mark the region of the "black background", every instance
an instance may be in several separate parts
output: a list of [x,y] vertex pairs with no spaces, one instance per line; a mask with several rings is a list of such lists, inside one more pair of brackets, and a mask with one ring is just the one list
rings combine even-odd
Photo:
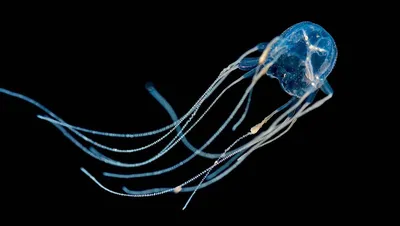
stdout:
[[[5,49],[0,87],[23,94],[41,103],[69,123],[96,130],[116,132],[143,132],[171,123],[169,116],[145,90],[144,84],[150,80],[175,109],[179,116],[183,115],[203,93],[218,75],[220,71],[257,43],[269,41],[293,24],[307,20],[321,25],[335,38],[339,53],[337,64],[328,79],[334,91],[334,97],[318,109],[301,118],[291,131],[275,142],[255,152],[243,164],[222,180],[196,193],[187,211],[201,211],[200,216],[217,214],[221,211],[261,210],[263,211],[292,209],[327,212],[336,210],[339,204],[345,213],[361,202],[353,186],[357,181],[358,170],[352,167],[348,156],[359,147],[352,142],[356,127],[353,117],[356,113],[354,102],[356,80],[351,78],[353,50],[351,35],[356,22],[348,11],[327,10],[327,6],[293,6],[290,11],[284,6],[271,6],[266,5],[236,5],[235,10],[183,5],[172,10],[162,6],[154,7],[134,6],[109,9],[105,6],[98,8],[94,6],[81,10],[77,7],[57,7],[31,11],[28,6],[21,10],[14,10],[4,23]],[[175,186],[200,172],[214,161],[197,159],[171,173],[146,179],[121,180],[101,177],[102,171],[123,172],[141,172],[158,169],[178,162],[191,153],[181,143],[155,163],[142,168],[124,169],[108,166],[93,159],[75,146],[50,124],[37,118],[42,112],[26,102],[0,94],[0,129],[3,157],[2,188],[14,199],[8,202],[10,207],[43,205],[48,207],[121,208],[132,210],[154,209],[180,211],[191,193],[169,194],[148,198],[129,198],[116,196],[101,189],[78,169],[83,166],[106,186],[118,191],[124,185],[138,189]],[[209,148],[209,152],[221,152],[237,138],[289,99],[276,81],[265,77],[256,86],[248,116],[235,133],[230,128],[239,118],[243,109]],[[223,122],[233,109],[249,82],[245,81],[229,91],[187,138],[197,147],[204,143]],[[108,145],[124,148],[139,147],[153,139],[124,140],[90,136]],[[140,154],[118,155],[120,161],[137,162],[155,154],[166,142]],[[234,77],[240,76],[240,72],[236,72]]]

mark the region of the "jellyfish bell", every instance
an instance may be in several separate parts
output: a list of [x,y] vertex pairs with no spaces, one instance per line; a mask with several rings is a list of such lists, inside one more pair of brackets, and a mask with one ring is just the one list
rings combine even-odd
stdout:
[[330,34],[321,26],[312,22],[306,21],[294,25],[284,31],[277,42],[271,46],[271,50],[268,58],[264,64],[275,60],[275,63],[271,66],[267,72],[268,76],[278,80],[283,90],[291,96],[301,97],[308,91],[314,91],[322,86],[333,69],[336,63],[337,55],[337,48],[334,40]]

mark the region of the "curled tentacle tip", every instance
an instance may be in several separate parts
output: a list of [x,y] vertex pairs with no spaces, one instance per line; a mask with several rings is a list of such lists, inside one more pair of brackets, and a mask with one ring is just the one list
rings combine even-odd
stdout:
[[154,90],[154,84],[151,82],[146,82],[145,87],[148,91],[150,91]]

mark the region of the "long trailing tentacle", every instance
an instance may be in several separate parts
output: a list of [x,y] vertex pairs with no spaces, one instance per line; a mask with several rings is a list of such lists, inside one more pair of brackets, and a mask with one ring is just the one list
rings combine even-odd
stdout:
[[[177,121],[171,124],[156,130],[140,133],[118,133],[98,131],[77,126],[72,125],[65,122],[58,117],[53,114],[49,114],[46,110],[45,112],[55,119],[44,116],[39,116],[40,119],[46,120],[52,123],[55,123],[67,128],[92,134],[96,135],[105,136],[125,138],[133,138],[154,135],[165,131],[177,125],[181,121]],[[223,69],[218,77],[210,86],[206,91],[193,106],[181,119],[188,117],[192,113],[199,103],[206,98],[215,90],[218,85],[216,84],[222,79],[226,78],[232,71],[236,70],[238,65],[242,60],[244,58],[250,54],[256,51],[263,47],[255,46],[247,51],[243,54],[234,62],[224,69]],[[6,90],[4,93],[8,94],[11,92]],[[1,91],[6,89],[2,89]]]
[[[205,148],[213,142],[214,140],[222,131],[233,118],[236,113],[241,106],[251,89],[252,90],[256,82],[257,81],[253,80],[249,87],[246,90],[244,94],[239,102],[228,118],[223,124],[204,145],[195,152],[196,155]],[[183,138],[202,118],[218,99],[219,98],[218,96],[210,106],[196,122],[185,133],[183,133],[175,143],[171,145],[171,143],[159,153],[155,156],[150,159],[140,163],[131,164],[129,167],[135,167],[144,165],[149,163],[153,161],[166,153],[173,146]],[[233,85],[240,81],[244,77],[241,77],[233,83],[230,85]],[[105,161],[110,164],[111,164],[110,159],[106,158]],[[218,156],[219,158],[219,154],[215,154]],[[180,166],[180,163],[176,164]],[[163,173],[167,171],[162,171],[162,173]],[[187,126],[185,124],[183,127]]]
[[[202,151],[217,137],[232,119],[244,101],[246,97],[253,88],[256,83],[261,76],[257,73],[257,79],[253,79],[252,82],[246,90],[244,94],[239,102],[231,114],[226,120],[223,124],[205,144],[201,148],[197,150],[194,154],[197,154]],[[241,77],[225,89],[214,101],[210,106],[196,122],[182,135],[179,138],[175,143],[171,145],[171,143],[167,145],[167,147],[155,156],[143,162],[139,163],[132,164],[128,167],[135,167],[144,165],[149,163],[153,161],[163,155],[186,135],[202,118],[213,105],[219,98],[223,93],[226,90],[231,86],[235,84],[240,81],[244,77]],[[108,173],[104,173],[105,176],[124,178],[130,178],[151,176],[158,175],[168,172],[175,169],[180,166],[186,163],[194,157],[193,155],[171,167],[157,171],[137,174],[122,174]],[[279,55],[275,60],[266,65],[266,67],[270,67],[279,57]],[[112,164],[112,160],[105,157],[105,161],[110,164]],[[264,69],[259,73],[265,73]],[[215,154],[218,158],[221,154]],[[184,127],[187,125],[185,123]]]
[[[175,192],[177,187],[184,189],[184,186],[190,183],[208,172],[210,168],[214,167],[227,160],[233,156],[250,148],[260,142],[260,138],[264,136],[268,132],[275,133],[279,131],[278,129],[274,130],[268,130],[264,132],[255,138],[251,141],[234,150],[212,166],[204,170],[195,176],[184,182],[172,188],[162,189],[162,188],[147,190],[152,192],[135,192],[135,194],[126,194],[118,192],[112,190],[107,188],[103,185],[93,176],[85,169],[81,168],[82,171],[99,186],[104,189],[104,190],[116,195],[132,197],[147,197],[161,195],[170,192]],[[290,112],[289,110],[293,111],[304,99],[300,99],[297,104],[296,104],[281,116],[287,116]],[[279,127],[282,129],[294,120],[288,120],[283,123]],[[205,183],[211,183],[219,177],[217,177]]]
[[[262,74],[264,74],[268,69],[263,68],[260,73],[254,76],[252,82],[246,90],[244,94],[239,102],[231,114],[228,118],[218,130],[214,134],[200,149],[195,152],[197,154],[210,144],[222,131],[232,119],[236,113],[243,103],[245,99],[260,78]],[[214,101],[211,105],[206,111],[194,124],[191,128],[179,137],[179,138],[175,143],[171,145],[171,143],[166,146],[163,150],[153,157],[145,161],[138,163],[123,165],[123,167],[136,167],[151,163],[152,162],[157,159],[163,155],[169,150],[187,134],[202,118],[205,114],[213,105],[223,93],[225,91],[233,85],[240,81],[244,77],[241,77],[225,89]],[[162,170],[158,171],[156,175],[152,172],[139,175],[141,176],[147,176],[158,175],[172,170],[182,165],[182,162],[190,160],[194,156],[192,156],[169,168]],[[102,155],[97,155],[104,159],[103,161],[110,164],[115,165],[120,165],[115,163],[111,159],[106,157]],[[279,57],[278,55],[275,60],[268,63],[265,67],[269,68]],[[122,178],[128,178],[133,176],[131,175],[126,175]],[[115,174],[105,174],[111,176],[118,176]],[[186,127],[186,123],[182,128]],[[133,177],[138,177],[135,174]],[[273,42],[269,43],[273,45]]]
[[[107,146],[97,142],[91,139],[79,132],[73,127],[75,126],[70,126],[64,122],[60,122],[60,120],[56,120],[46,117],[41,116],[37,116],[41,119],[45,119],[45,120],[55,124],[58,124],[67,128],[68,128],[79,137],[95,146],[109,151],[123,153],[130,153],[144,150],[149,148],[155,145],[163,140],[169,135],[190,115],[190,116],[186,123],[187,124],[193,119],[199,108],[202,103],[204,102],[205,98],[201,98],[200,102],[194,105],[188,112],[188,113],[179,120],[178,121],[171,124],[173,128],[168,131],[168,132],[158,139],[152,142],[151,143],[138,148],[130,149],[120,149]],[[131,134],[129,135],[134,135],[138,137],[148,134],[155,135],[154,131],[150,132],[149,132],[137,134]],[[167,127],[161,128],[159,131],[163,130],[164,132],[164,128],[169,128],[168,125]],[[217,83],[218,85],[223,81],[219,81],[221,82]]]
[[[145,165],[151,163],[165,154],[170,150],[193,128],[198,124],[198,123],[206,114],[217,101],[223,94],[227,90],[231,87],[236,84],[244,78],[241,77],[234,82],[226,88],[221,93],[214,101],[209,107],[199,118],[185,133],[181,135],[182,130],[175,136],[169,144],[157,154],[149,159],[142,162],[137,163],[133,163],[122,166],[124,167],[137,167]],[[228,122],[225,122],[223,126],[199,149],[188,158],[173,166],[158,172],[158,174],[164,173],[172,170],[182,165],[187,162],[193,158],[212,142],[226,126]],[[113,165],[117,166],[118,163],[111,159],[98,152],[93,148],[91,150],[97,154],[100,158],[104,158],[104,162]],[[186,127],[189,121],[188,120],[182,128],[183,129]],[[231,118],[234,116],[231,114]]]
[[[287,129],[281,133],[277,136],[270,140],[264,141],[256,145],[247,152],[240,156],[241,153],[237,153],[230,158],[225,164],[216,170],[211,174],[208,175],[206,179],[207,181],[201,184],[198,189],[206,188],[208,186],[213,184],[226,176],[241,164],[246,157],[247,159],[247,153],[251,152],[251,151],[259,148],[274,141],[283,135],[288,132],[295,122],[297,120],[293,120]],[[129,194],[147,194],[169,189],[175,189],[173,188],[157,188],[140,191],[131,190],[124,186],[123,191]],[[182,187],[179,192],[192,192],[196,190],[197,186],[192,186],[188,187]],[[239,162],[238,159],[239,157],[244,157]]]
[[[236,61],[229,66],[223,70],[218,78],[209,88],[198,101],[180,120],[160,129],[153,131],[143,133],[133,134],[123,134],[107,133],[90,130],[75,126],[70,125],[56,118],[57,120],[42,116],[37,116],[41,119],[64,126],[68,128],[77,135],[86,141],[99,148],[114,152],[129,153],[143,150],[151,147],[158,143],[164,139],[176,129],[184,119],[185,119],[192,113],[191,117],[187,120],[190,121],[194,116],[200,106],[222,82],[233,70],[237,69],[239,62],[248,55],[258,50],[257,46],[245,52],[237,61]],[[153,135],[159,132],[164,131],[172,127],[171,125],[174,125],[172,129],[166,134],[160,138],[153,142],[147,145],[137,148],[133,149],[129,149],[121,150],[123,149],[114,148],[98,143],[77,131],[82,130],[89,133],[106,136],[129,137],[127,138],[146,136]]]
[[[126,188],[122,189],[129,194],[126,194],[110,190],[103,185],[86,170],[83,168],[80,169],[88,176],[98,185],[105,190],[114,194],[123,196],[136,197],[146,197],[159,195],[171,192],[177,191],[176,188],[180,188],[178,191],[193,191],[199,187],[188,187],[183,187],[210,171],[209,170],[232,157],[232,156],[250,149],[248,152],[251,152],[256,149],[274,140],[268,141],[269,137],[270,138],[289,125],[289,128],[282,133],[284,133],[288,131],[293,123],[300,117],[302,112],[308,105],[306,102],[300,109],[294,116],[294,117],[286,120],[280,124],[279,123],[282,119],[286,117],[303,103],[305,99],[310,93],[306,93],[303,97],[298,100],[294,105],[279,117],[275,120],[267,130],[261,133],[255,138],[238,148],[232,151],[229,155],[225,155],[222,159],[210,167],[204,170],[200,173],[188,180],[175,187],[167,188],[166,189],[160,188],[150,189],[143,191],[132,191]],[[213,183],[229,173],[232,170],[244,160],[243,159],[236,161],[236,163],[223,173],[216,177],[206,182],[198,188],[201,188]]]
[[310,93],[306,93],[303,97],[298,100],[296,104],[295,104],[289,109],[274,121],[267,131],[265,131],[260,134],[255,138],[247,143],[238,148],[234,150],[229,154],[224,157],[213,165],[190,179],[179,185],[173,188],[165,190],[161,190],[157,192],[152,193],[140,194],[125,194],[113,191],[105,187],[86,170],[83,168],[81,168],[83,172],[93,180],[98,185],[105,190],[114,194],[125,196],[136,197],[143,197],[154,196],[164,194],[169,192],[173,192],[176,187],[182,187],[197,179],[199,177],[209,172],[209,170],[230,158],[231,157],[236,154],[242,152],[263,141],[265,141],[265,136],[272,136],[290,124],[296,117],[289,120],[286,120],[282,123],[278,125],[279,122],[302,103],[303,103],[305,99]]
[[[108,177],[121,178],[128,179],[133,178],[146,177],[160,175],[171,171],[185,164],[195,157],[197,154],[205,148],[207,143],[202,146],[201,148],[196,150],[196,152],[187,158],[172,166],[167,168],[162,169],[155,171],[142,173],[126,174],[104,172],[103,175]],[[275,111],[265,118],[263,121],[265,123],[274,115],[278,112],[293,104],[293,103],[297,98],[293,97],[286,103],[280,107]],[[208,154],[213,157],[214,156],[220,157],[220,153],[215,153],[217,154]],[[91,150],[97,153],[99,153],[96,151],[92,148]],[[207,112],[206,110],[200,118]],[[230,152],[226,153],[230,155]],[[113,160],[109,160],[107,161],[111,161]]]
[[227,148],[225,150],[220,156],[214,163],[212,167],[209,168],[208,172],[204,175],[202,179],[196,188],[188,199],[183,208],[183,210],[186,209],[186,208],[195,194],[196,192],[202,184],[209,174],[218,163],[234,145],[243,139],[247,137],[253,133],[249,132],[236,140]]

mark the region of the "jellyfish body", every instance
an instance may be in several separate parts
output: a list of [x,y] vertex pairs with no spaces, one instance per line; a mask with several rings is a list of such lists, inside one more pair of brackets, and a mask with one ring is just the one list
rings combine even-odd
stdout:
[[[176,186],[155,188],[139,191],[133,190],[123,187],[121,192],[110,190],[103,185],[85,169],[81,168],[84,173],[103,189],[111,193],[124,196],[135,197],[155,196],[167,193],[193,192],[184,207],[185,208],[197,190],[209,186],[226,176],[254,151],[276,140],[290,129],[299,117],[320,106],[333,95],[333,91],[328,83],[327,78],[335,66],[337,55],[337,49],[333,38],[324,28],[311,22],[301,22],[290,27],[277,37],[268,42],[258,44],[246,52],[221,72],[217,78],[187,113],[179,118],[169,103],[156,89],[152,83],[146,83],[146,89],[164,108],[172,118],[172,123],[156,130],[141,133],[123,134],[96,131],[68,124],[59,117],[38,102],[20,94],[0,88],[0,92],[27,101],[44,111],[47,115],[37,115],[40,119],[50,122],[70,140],[86,153],[96,159],[118,167],[133,168],[149,164],[161,157],[181,141],[192,152],[190,156],[167,168],[149,172],[134,174],[123,174],[104,172],[105,177],[126,178],[150,177],[170,172],[187,163],[196,156],[213,159],[213,164],[192,178]],[[259,123],[250,128],[249,132],[240,137],[223,151],[219,153],[208,153],[204,151],[227,126],[232,120],[243,103],[247,101],[244,113],[240,119],[231,129],[235,130],[244,119],[250,105],[252,89],[263,76],[277,80],[284,91],[291,96],[288,102],[278,108]],[[194,147],[186,137],[186,134],[190,132],[216,103],[225,92],[238,83],[247,80],[252,80],[229,117],[224,121],[220,127],[201,147]],[[128,153],[146,150],[170,136],[175,130],[176,134],[164,148],[159,153],[147,160],[135,163],[121,162],[108,157],[96,149],[100,148],[106,151]],[[101,144],[87,137],[84,133],[95,135],[129,139],[159,134],[165,132],[162,137],[147,145],[133,149],[118,149]],[[246,72],[223,89],[198,119],[190,125],[195,118],[198,111],[205,101],[222,85],[224,80],[238,69]],[[315,97],[319,89],[328,96],[314,102]],[[261,128],[277,114],[281,114],[265,130]],[[196,185],[186,186],[200,177],[201,181]],[[90,144],[89,148],[79,142],[78,137]],[[258,57],[247,57],[252,53],[258,52],[262,54]],[[239,147],[232,148],[244,140],[248,140]]]

